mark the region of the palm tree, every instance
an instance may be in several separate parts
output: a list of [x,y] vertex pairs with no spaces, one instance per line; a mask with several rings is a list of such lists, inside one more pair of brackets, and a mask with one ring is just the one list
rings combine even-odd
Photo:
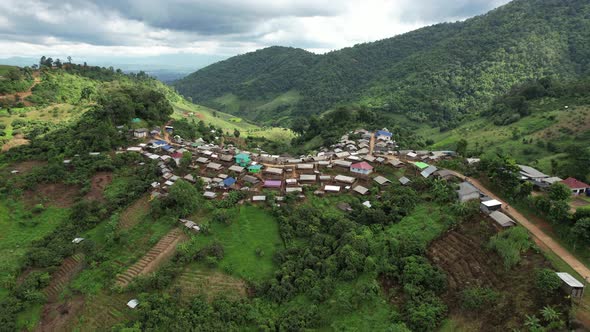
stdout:
[[541,327],[540,322],[540,320],[534,315],[531,316],[527,315],[526,314],[526,319],[524,325],[528,327],[530,331],[531,330],[536,330]]
[[542,316],[545,321],[550,322],[556,321],[560,319],[560,312],[557,311],[554,307],[550,306],[545,306],[541,311]]

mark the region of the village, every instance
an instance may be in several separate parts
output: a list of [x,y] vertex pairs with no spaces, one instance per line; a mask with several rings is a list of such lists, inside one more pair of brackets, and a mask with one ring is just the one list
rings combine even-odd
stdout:
[[[391,132],[384,128],[373,133],[363,129],[353,131],[341,137],[339,143],[321,149],[314,155],[297,156],[269,154],[259,149],[253,152],[240,150],[232,145],[216,144],[199,139],[190,142],[177,135],[169,139],[174,133],[173,126],[164,126],[162,136],[159,128],[148,130],[144,128],[132,130],[133,137],[142,142],[117,152],[141,153],[147,159],[156,161],[161,172],[161,181],[151,183],[150,199],[166,196],[170,187],[180,179],[203,186],[203,196],[211,201],[225,198],[232,191],[246,192],[248,199],[254,204],[268,201],[271,192],[274,204],[280,205],[287,194],[305,200],[304,188],[311,188],[316,196],[350,194],[362,197],[372,192],[379,192],[381,187],[390,185],[395,181],[404,186],[409,185],[414,177],[435,178],[456,182],[457,200],[461,202],[476,200],[480,201],[480,210],[501,230],[516,225],[519,221],[511,216],[512,212],[507,204],[489,195],[465,176],[454,171],[436,167],[438,161],[459,158],[454,151],[427,151],[399,150]],[[519,165],[519,180],[531,182],[536,190],[542,190],[557,182],[561,182],[571,189],[573,196],[590,194],[590,185],[572,178],[562,179],[545,174],[529,166]],[[567,294],[577,298],[583,296],[584,284],[568,273],[556,273],[562,281]],[[183,176],[175,174],[173,165],[179,166],[184,152],[188,151],[192,156],[188,174]],[[199,232],[200,226],[191,220],[181,219],[178,221],[192,231]],[[478,158],[468,158],[464,161],[471,166],[480,162]],[[337,207],[345,212],[351,209],[348,204],[340,203]],[[367,208],[371,208],[371,202],[367,199],[362,204]],[[389,175],[379,173],[385,168],[390,170]]]

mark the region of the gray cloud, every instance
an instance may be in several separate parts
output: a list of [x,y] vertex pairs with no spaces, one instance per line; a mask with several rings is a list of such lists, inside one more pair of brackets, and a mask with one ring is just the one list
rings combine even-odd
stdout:
[[145,53],[151,55],[166,53],[234,54],[276,44],[322,51],[387,37],[429,24],[445,21],[461,19],[482,13],[509,0],[500,0],[360,0],[168,0],[1,0],[0,5],[0,56],[40,52],[48,50],[67,50],[69,46],[73,51],[124,54],[130,52],[134,55]]

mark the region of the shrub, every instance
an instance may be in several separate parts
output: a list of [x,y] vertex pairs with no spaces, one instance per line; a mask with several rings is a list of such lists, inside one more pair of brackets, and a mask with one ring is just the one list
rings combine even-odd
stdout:
[[462,293],[462,308],[469,310],[479,310],[485,308],[489,308],[495,304],[499,296],[497,292],[490,288],[477,286],[465,289]]
[[553,270],[549,269],[538,269],[535,273],[535,285],[538,290],[545,295],[550,295],[556,291],[561,285],[561,280]]
[[494,236],[490,240],[488,247],[496,251],[503,259],[505,268],[508,270],[520,262],[520,253],[526,251],[531,247],[531,243],[528,232],[523,227],[514,227]]

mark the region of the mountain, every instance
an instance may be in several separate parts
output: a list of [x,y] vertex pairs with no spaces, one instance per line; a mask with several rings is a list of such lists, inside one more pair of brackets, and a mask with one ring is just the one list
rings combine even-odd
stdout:
[[339,105],[362,105],[388,113],[400,113],[415,121],[434,123],[442,127],[454,127],[464,118],[489,106],[494,97],[525,81],[549,76],[565,80],[586,75],[590,72],[590,20],[590,3],[583,0],[516,0],[484,15],[475,17],[462,22],[438,24],[384,40],[359,45],[321,55],[294,48],[272,47],[228,59],[201,69],[173,84],[180,93],[200,103],[259,121],[271,123],[288,118],[318,114]]

